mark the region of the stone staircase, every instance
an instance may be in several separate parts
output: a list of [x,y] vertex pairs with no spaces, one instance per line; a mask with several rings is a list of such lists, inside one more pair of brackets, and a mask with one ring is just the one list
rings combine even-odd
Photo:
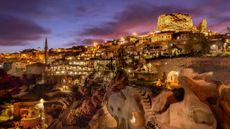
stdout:
[[152,109],[152,101],[150,95],[151,97],[151,93],[149,91],[138,88],[136,88],[137,92],[137,94],[139,94],[141,99],[141,103],[143,107],[143,109],[145,113],[144,118],[145,116],[145,122],[146,120],[145,124],[147,129],[161,129],[159,125],[156,122],[156,117],[154,111]]

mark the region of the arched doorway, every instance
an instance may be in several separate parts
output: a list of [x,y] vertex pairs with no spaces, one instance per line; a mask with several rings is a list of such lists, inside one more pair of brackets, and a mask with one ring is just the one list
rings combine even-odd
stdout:
[[218,45],[214,44],[213,43],[210,47],[210,52],[213,53],[217,53],[219,49]]
[[178,81],[179,76],[179,72],[175,71],[170,71],[167,76],[166,84],[167,82],[166,87],[169,89],[179,88],[179,79]]

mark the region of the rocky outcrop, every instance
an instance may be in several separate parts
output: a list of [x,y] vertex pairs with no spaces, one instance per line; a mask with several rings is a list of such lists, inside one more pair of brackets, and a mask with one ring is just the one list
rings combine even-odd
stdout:
[[210,109],[206,104],[202,103],[199,99],[190,89],[191,88],[186,87],[184,83],[182,82],[183,87],[185,91],[185,95],[183,101],[171,104],[170,106],[165,112],[156,114],[157,121],[156,119],[156,121],[162,129],[200,129],[198,128],[207,129],[216,129],[217,124],[215,118]]
[[102,103],[104,95],[104,91],[103,89],[101,90],[95,91],[91,97],[88,97],[81,101],[79,105],[67,115],[66,120],[66,124],[69,125],[78,125],[78,127],[84,128],[88,126],[88,124],[93,117],[96,113],[102,106]]
[[[150,92],[147,90],[139,89],[137,88],[136,90],[138,95],[139,95],[140,102],[142,106],[144,112],[145,122],[145,126],[147,129],[151,129],[153,128],[157,129],[160,128],[157,124],[156,122],[155,124],[156,118],[155,113],[157,113],[152,110],[153,109],[152,107],[153,105],[152,100],[152,96],[151,92]],[[162,105],[162,104],[158,104],[161,105]],[[164,102],[165,102],[164,100],[163,104]]]
[[[111,115],[116,119],[118,124],[117,128],[120,129],[130,129],[128,128],[137,129],[147,128],[150,129],[154,128],[157,129],[196,129],[200,128],[205,129],[216,129],[216,122],[215,118],[210,109],[206,104],[202,103],[194,93],[187,87],[184,88],[185,93],[184,94],[184,99],[181,101],[171,101],[170,98],[175,96],[172,91],[162,91],[158,96],[154,97],[149,92],[148,90],[130,87],[129,86],[118,92],[114,93],[109,97],[108,104],[108,110]],[[135,116],[135,120],[133,117],[134,114],[140,114]]]
[[111,115],[117,120],[117,129],[144,129],[145,123],[144,125],[144,120],[143,111],[137,100],[137,94],[135,94],[136,90],[135,88],[129,87],[125,87],[127,88],[123,89],[119,92],[114,93],[111,95],[110,96],[108,102],[108,110]]
[[[117,129],[128,129],[130,128],[135,129],[140,129],[144,128],[151,129],[195,129],[199,128],[206,129],[215,129],[217,125],[216,120],[209,107],[205,104],[199,100],[199,99],[193,92],[190,88],[186,86],[186,81],[182,81],[183,88],[177,89],[177,91],[163,91],[155,97],[151,91],[151,90],[143,88],[134,87],[126,86],[121,88],[117,88],[120,90],[113,90],[108,97],[108,103],[107,105],[109,113],[116,119],[117,123]],[[179,91],[183,97],[178,99],[178,95]]]
[[[200,100],[208,105],[214,114],[217,121],[217,128],[220,129],[229,129],[230,127],[229,120],[230,122],[230,91],[229,78],[228,74],[229,74],[228,70],[224,71],[217,71],[201,73],[200,74],[196,73],[191,69],[183,69],[181,72],[181,76],[184,76],[184,80],[189,88],[195,93]],[[226,83],[226,84],[223,83],[227,82]]]
[[213,72],[208,72],[200,74],[196,73],[191,69],[184,69],[182,70],[181,71],[181,78],[183,78],[183,80],[186,84],[188,88],[189,87],[201,101],[207,104],[208,104],[207,100],[212,97],[216,97],[216,84],[210,82],[213,80]]
[[156,112],[157,113],[162,111],[165,107],[167,102],[167,98],[168,98],[172,95],[174,94],[170,91],[163,91],[163,92],[154,98],[152,100],[152,107],[151,107],[153,112]]
[[89,124],[91,129],[115,129],[117,127],[117,123],[115,119],[111,115],[108,111],[107,106],[104,106],[94,115]]
[[198,26],[198,30],[201,32],[207,32],[207,24],[208,24],[206,19],[202,19],[202,20]]
[[173,14],[168,14],[160,15],[158,19],[157,26],[157,30],[162,31],[195,31],[197,30],[192,21],[192,17],[190,15],[186,14],[176,13],[171,13]]
[[219,86],[218,85],[217,90],[218,98],[216,104],[214,105],[210,105],[210,106],[214,113],[218,122],[218,128],[225,129],[229,129],[230,127],[230,122],[229,124],[230,118],[230,84],[227,85],[223,84]]

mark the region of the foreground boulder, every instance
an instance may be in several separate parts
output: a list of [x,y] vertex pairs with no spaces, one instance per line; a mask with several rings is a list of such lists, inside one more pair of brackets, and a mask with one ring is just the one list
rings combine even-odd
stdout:
[[181,72],[181,76],[185,77],[184,78],[184,81],[186,81],[187,86],[195,93],[200,100],[208,105],[214,114],[217,121],[217,128],[220,129],[229,129],[230,127],[230,86],[229,81],[230,83],[229,75],[228,77],[229,72],[220,71],[216,71],[203,73],[196,73],[191,69],[183,69]]
[[116,119],[117,123],[117,129],[145,129],[144,126],[145,126],[144,121],[144,113],[136,99],[136,89],[131,87],[127,87],[118,92],[116,92],[111,95],[110,96],[108,100],[108,110],[111,115]]
[[188,88],[187,81],[182,78],[180,80],[182,88],[180,88],[180,92],[183,97],[178,97],[177,92],[173,91],[167,91],[163,90],[159,95],[155,96],[149,90],[142,87],[136,88],[128,86],[115,92],[112,92],[108,98],[108,103],[107,105],[109,113],[116,119],[117,123],[117,128],[120,129],[130,129],[128,128],[137,129],[147,128],[152,129],[198,129],[216,129],[217,123],[215,118],[209,106],[199,100],[199,99],[189,87]]
[[217,125],[216,120],[210,109],[206,104],[202,103],[199,99],[186,85],[183,80],[181,80],[181,84],[182,84],[185,91],[185,95],[183,101],[171,104],[169,108],[164,112],[160,114],[156,114],[156,121],[162,129],[216,129]]
[[223,84],[219,86],[218,87],[217,91],[218,97],[217,101],[215,105],[210,105],[210,106],[214,113],[218,122],[218,128],[225,129],[229,129],[230,127],[230,121],[229,123],[230,119],[230,84],[227,85]]

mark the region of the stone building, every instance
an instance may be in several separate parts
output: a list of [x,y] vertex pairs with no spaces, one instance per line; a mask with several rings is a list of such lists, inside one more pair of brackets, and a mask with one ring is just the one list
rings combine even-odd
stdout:
[[26,65],[28,65],[24,62],[16,61],[17,62],[12,62],[11,67],[9,71],[6,73],[16,76],[20,76],[24,73],[26,69]]
[[173,32],[163,32],[159,33],[155,33],[154,36],[151,37],[151,42],[153,43],[158,42],[162,42],[171,41],[172,40],[172,36]]
[[42,75],[43,74],[45,70],[45,66],[47,66],[45,64],[41,63],[38,62],[38,63],[31,64],[26,66],[26,74],[33,75],[31,74],[38,75]]

